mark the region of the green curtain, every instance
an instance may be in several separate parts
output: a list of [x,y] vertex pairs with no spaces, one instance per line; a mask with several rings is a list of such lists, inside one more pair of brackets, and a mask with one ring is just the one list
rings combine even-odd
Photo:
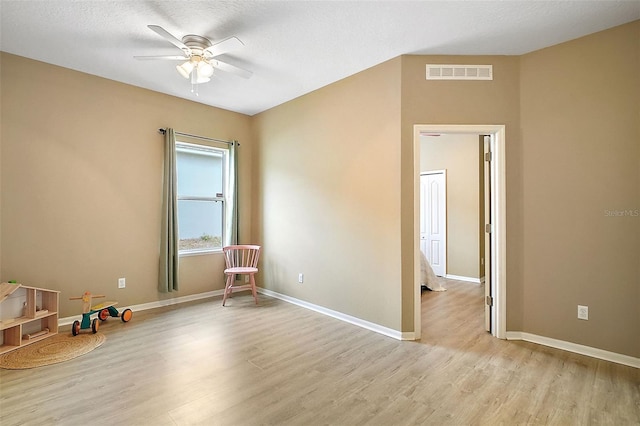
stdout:
[[224,245],[231,245],[238,244],[238,161],[237,148],[239,145],[237,141],[233,141],[230,145],[229,150],[229,169],[228,178],[229,183],[227,188],[228,194],[225,215],[231,220],[226,220],[225,238]]
[[178,276],[179,268],[178,245],[178,229],[177,188],[175,138],[175,133],[173,129],[167,128],[164,133],[165,137],[163,198],[162,205],[161,234],[161,240],[159,273],[158,288],[159,292],[170,292],[178,290]]

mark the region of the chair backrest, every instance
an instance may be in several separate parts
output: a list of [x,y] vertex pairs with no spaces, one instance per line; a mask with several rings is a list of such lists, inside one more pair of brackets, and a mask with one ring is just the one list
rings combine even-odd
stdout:
[[227,268],[242,267],[248,267],[257,268],[257,266],[261,250],[261,246],[255,245],[232,245],[223,247],[223,251]]

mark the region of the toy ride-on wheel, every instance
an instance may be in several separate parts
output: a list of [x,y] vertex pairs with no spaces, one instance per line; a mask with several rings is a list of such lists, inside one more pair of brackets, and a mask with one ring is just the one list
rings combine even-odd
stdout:
[[74,336],[78,335],[80,333],[80,329],[81,325],[80,326],[80,321],[76,320],[73,323],[71,329],[73,337]]
[[92,320],[91,327],[92,331],[94,334],[97,333],[97,332],[99,328],[99,324],[100,324],[97,317]]
[[122,322],[126,322],[125,323],[131,320],[133,314],[131,310],[131,309],[126,308],[121,314],[121,318]]
[[109,311],[107,308],[100,310],[98,314],[98,318],[102,321],[106,321],[107,319],[110,315]]

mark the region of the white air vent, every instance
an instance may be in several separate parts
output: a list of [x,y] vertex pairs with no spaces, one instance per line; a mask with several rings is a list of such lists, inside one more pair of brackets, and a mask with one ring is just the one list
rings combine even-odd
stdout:
[[426,80],[493,80],[492,65],[454,65],[432,64],[426,64]]

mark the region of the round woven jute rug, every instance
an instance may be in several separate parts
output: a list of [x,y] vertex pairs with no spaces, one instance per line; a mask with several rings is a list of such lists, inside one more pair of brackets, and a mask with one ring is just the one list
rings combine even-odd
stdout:
[[56,335],[40,341],[20,348],[4,354],[0,356],[0,368],[7,369],[28,369],[63,362],[80,356],[88,353],[101,345],[106,340],[106,336],[100,333],[93,334],[89,333],[83,333],[73,337],[70,333],[65,333]]

